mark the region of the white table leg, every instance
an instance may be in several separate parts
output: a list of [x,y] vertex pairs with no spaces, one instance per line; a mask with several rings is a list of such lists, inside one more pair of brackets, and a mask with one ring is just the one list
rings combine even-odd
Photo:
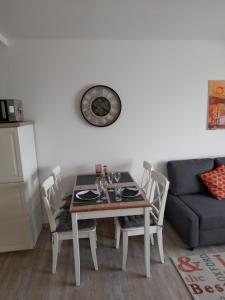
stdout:
[[80,261],[79,244],[78,227],[77,213],[72,213],[72,224],[73,242],[74,257],[75,275],[75,282],[78,287],[80,284]]
[[149,232],[150,218],[150,213],[149,208],[145,208],[144,211],[144,243],[145,257],[146,273],[146,277],[150,278],[150,236]]

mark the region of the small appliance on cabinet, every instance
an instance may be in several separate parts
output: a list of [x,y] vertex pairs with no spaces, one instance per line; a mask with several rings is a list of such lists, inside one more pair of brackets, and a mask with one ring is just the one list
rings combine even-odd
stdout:
[[39,234],[41,230],[41,210],[40,201],[39,182],[37,170],[36,150],[35,149],[33,125],[33,121],[23,121],[25,122],[5,123],[0,123],[0,252],[28,249],[32,249],[35,245]]
[[4,122],[2,123],[9,122],[15,122],[22,121],[24,120],[23,113],[23,104],[22,100],[8,99],[0,99],[0,122]]

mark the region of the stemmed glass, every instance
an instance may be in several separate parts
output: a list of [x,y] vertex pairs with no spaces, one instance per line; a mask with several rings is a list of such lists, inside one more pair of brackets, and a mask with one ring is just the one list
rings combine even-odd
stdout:
[[103,191],[103,187],[101,179],[98,177],[97,176],[95,183],[97,191],[99,195],[99,199],[95,202],[97,203],[101,203],[103,202],[102,195]]
[[114,178],[117,183],[117,187],[121,176],[120,172],[115,172],[114,174]]
[[121,201],[121,197],[117,198],[118,193],[119,195],[118,184],[121,176],[120,172],[115,172],[114,174],[114,178],[117,184],[116,187],[115,191],[116,201]]
[[[108,182],[111,186],[113,184],[114,176],[114,172],[110,172],[107,177],[108,181]],[[114,190],[112,189],[108,190],[110,191]]]

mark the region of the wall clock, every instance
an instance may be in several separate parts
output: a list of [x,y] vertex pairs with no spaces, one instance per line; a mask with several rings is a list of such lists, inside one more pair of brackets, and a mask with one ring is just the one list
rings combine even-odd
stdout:
[[80,105],[82,114],[86,121],[95,126],[99,127],[103,127],[108,126],[115,122],[118,118],[120,114],[121,110],[121,102],[119,97],[117,93],[111,88],[107,86],[101,85],[97,85],[90,88],[83,94]]

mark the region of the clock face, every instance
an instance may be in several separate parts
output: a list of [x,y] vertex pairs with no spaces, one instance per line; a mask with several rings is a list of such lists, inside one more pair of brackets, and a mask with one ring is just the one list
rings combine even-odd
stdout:
[[82,114],[86,120],[86,121],[95,126],[104,127],[109,125],[116,121],[120,114],[121,110],[121,103],[120,99],[118,95],[114,90],[107,86],[100,85],[94,86],[87,90],[84,94],[81,100],[81,110]]

